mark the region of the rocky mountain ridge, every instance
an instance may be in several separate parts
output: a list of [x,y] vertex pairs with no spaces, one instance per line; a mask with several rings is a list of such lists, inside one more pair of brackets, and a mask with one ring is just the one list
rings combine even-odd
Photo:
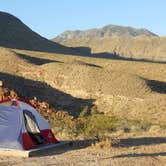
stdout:
[[71,31],[69,30],[64,32],[53,39],[53,41],[58,42],[62,42],[66,41],[70,39],[76,39],[84,37],[93,38],[98,37],[103,38],[103,37],[120,36],[134,36],[132,37],[144,35],[147,36],[158,36],[158,35],[148,30],[143,28],[139,29],[137,29],[132,27],[126,26],[112,25],[108,25],[101,28],[90,29],[83,31],[79,30]]

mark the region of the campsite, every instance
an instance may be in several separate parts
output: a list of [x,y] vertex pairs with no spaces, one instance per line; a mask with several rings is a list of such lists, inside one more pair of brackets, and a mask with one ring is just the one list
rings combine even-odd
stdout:
[[0,9],[0,166],[62,166],[70,165],[95,166],[166,166],[166,44],[164,16],[166,3],[161,0],[157,2],[139,0],[134,2],[129,0],[124,2],[120,1],[105,0],[92,2],[87,0],[83,1],[70,0],[70,2],[64,1],[39,1],[3,0]]

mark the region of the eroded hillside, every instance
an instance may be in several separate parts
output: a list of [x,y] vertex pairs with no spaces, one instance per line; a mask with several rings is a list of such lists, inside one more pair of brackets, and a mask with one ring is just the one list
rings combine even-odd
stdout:
[[[165,98],[166,89],[165,64],[136,62],[117,60],[111,60],[74,56],[69,56],[58,54],[53,54],[38,52],[19,50],[8,50],[1,48],[0,53],[1,59],[4,60],[0,62],[1,72],[0,77],[8,87],[17,91],[29,98],[38,97],[40,101],[46,101],[59,110],[64,110],[74,115],[78,115],[80,111],[86,106],[90,108],[94,105],[96,105],[99,111],[104,112],[109,115],[114,115],[122,118],[131,119],[143,120],[153,124],[164,126],[165,124],[165,111],[166,107],[165,102],[166,96]],[[9,63],[11,56],[13,61]]]
[[165,57],[166,51],[166,47],[165,49],[166,42],[166,38],[164,37],[141,36],[134,37],[128,36],[112,36],[114,37],[95,38],[84,38],[86,37],[81,38],[68,40],[62,43],[65,44],[63,45],[74,47],[82,47],[91,49],[92,56],[108,58],[113,59],[126,59],[148,61],[154,61],[165,62],[166,60],[166,55]]

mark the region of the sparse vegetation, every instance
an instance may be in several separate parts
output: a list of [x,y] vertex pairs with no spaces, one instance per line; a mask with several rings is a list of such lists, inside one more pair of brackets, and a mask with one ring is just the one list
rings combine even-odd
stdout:
[[[64,110],[71,114],[69,117],[61,118],[55,116],[55,122],[51,121],[57,133],[64,131],[68,131],[70,135],[80,135],[80,133],[90,135],[90,131],[85,124],[90,123],[96,123],[93,119],[98,118],[97,122],[101,120],[99,117],[103,116],[105,119],[107,115],[97,114],[95,107],[92,107],[90,113],[88,107],[84,104],[84,108],[81,112],[73,107],[77,104],[77,100],[73,102],[73,97],[63,97],[67,93],[81,98],[85,96],[88,97],[93,97],[97,101],[92,103],[97,106],[99,111],[101,111],[112,117],[112,113],[117,119],[128,119],[126,123],[122,120],[118,120],[116,128],[126,132],[148,131],[151,125],[165,126],[165,96],[160,94],[159,92],[155,92],[155,86],[158,91],[160,82],[162,82],[162,89],[164,89],[166,80],[163,76],[165,72],[165,64],[157,64],[145,63],[118,61],[85,58],[83,57],[67,56],[45,53],[20,50],[14,50],[1,48],[0,51],[1,63],[0,61],[1,70],[4,74],[0,74],[3,79],[6,79],[5,84],[10,82],[9,87],[15,87],[13,85],[19,85],[19,88],[16,88],[18,93],[21,94],[28,93],[29,91],[33,92],[30,97],[32,98],[34,93],[42,101],[44,101],[44,96],[47,96],[47,101],[52,101],[48,104],[56,103],[63,113],[63,105],[67,108],[72,106],[72,110]],[[56,62],[39,66],[39,65],[32,64],[26,60],[20,58],[17,54],[27,55],[25,57],[35,57],[35,62],[40,55],[40,59],[48,59]],[[101,68],[91,67],[76,63],[79,61],[102,66]],[[147,84],[146,78],[148,80],[160,80],[159,85],[157,81],[153,81],[153,89],[149,88],[150,82]],[[59,93],[59,91],[55,91],[55,97],[52,97],[53,93],[49,92],[56,87],[65,93]],[[24,79],[16,76],[21,76],[35,81],[24,80],[24,88],[20,88]],[[73,113],[77,113],[78,119],[73,119]],[[34,86],[35,89],[31,89],[25,86]],[[100,81],[103,85],[96,86]],[[78,99],[78,103],[82,108],[80,101]],[[13,61],[9,63],[11,56]],[[41,87],[41,89],[36,89],[36,87]],[[6,74],[4,78],[5,73],[9,73],[10,75]],[[85,79],[85,75],[89,76]],[[162,114],[164,116],[157,117]],[[100,127],[96,125],[96,129]],[[69,126],[67,121],[70,121]],[[117,127],[123,124],[122,127]],[[36,83],[37,80],[41,82]],[[66,85],[69,87],[65,89]],[[73,90],[79,90],[77,92]]]
[[68,115],[62,118],[57,116],[49,120],[52,126],[56,133],[64,133],[68,135],[69,136],[77,138],[77,137],[81,136],[85,138],[103,138],[107,135],[116,130],[117,123],[117,119],[114,117],[110,117],[106,115],[100,113],[94,108],[93,107],[89,114],[87,114],[87,107],[86,107],[80,112],[80,116],[78,118],[74,118]]
[[144,120],[135,120],[123,119],[119,119],[119,125],[118,130],[122,130],[126,133],[133,132],[141,132],[148,131],[153,124],[148,122]]

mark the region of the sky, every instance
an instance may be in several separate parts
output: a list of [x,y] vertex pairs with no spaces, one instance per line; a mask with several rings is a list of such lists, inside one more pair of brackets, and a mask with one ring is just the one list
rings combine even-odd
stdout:
[[161,36],[166,36],[166,0],[1,0],[0,5],[0,11],[7,12],[14,15],[20,19],[28,26],[33,30],[43,36],[49,39],[53,38],[57,35],[67,30],[83,30],[93,28],[99,28],[109,24],[121,25],[124,26],[131,26],[137,28],[146,28],[155,33]]

